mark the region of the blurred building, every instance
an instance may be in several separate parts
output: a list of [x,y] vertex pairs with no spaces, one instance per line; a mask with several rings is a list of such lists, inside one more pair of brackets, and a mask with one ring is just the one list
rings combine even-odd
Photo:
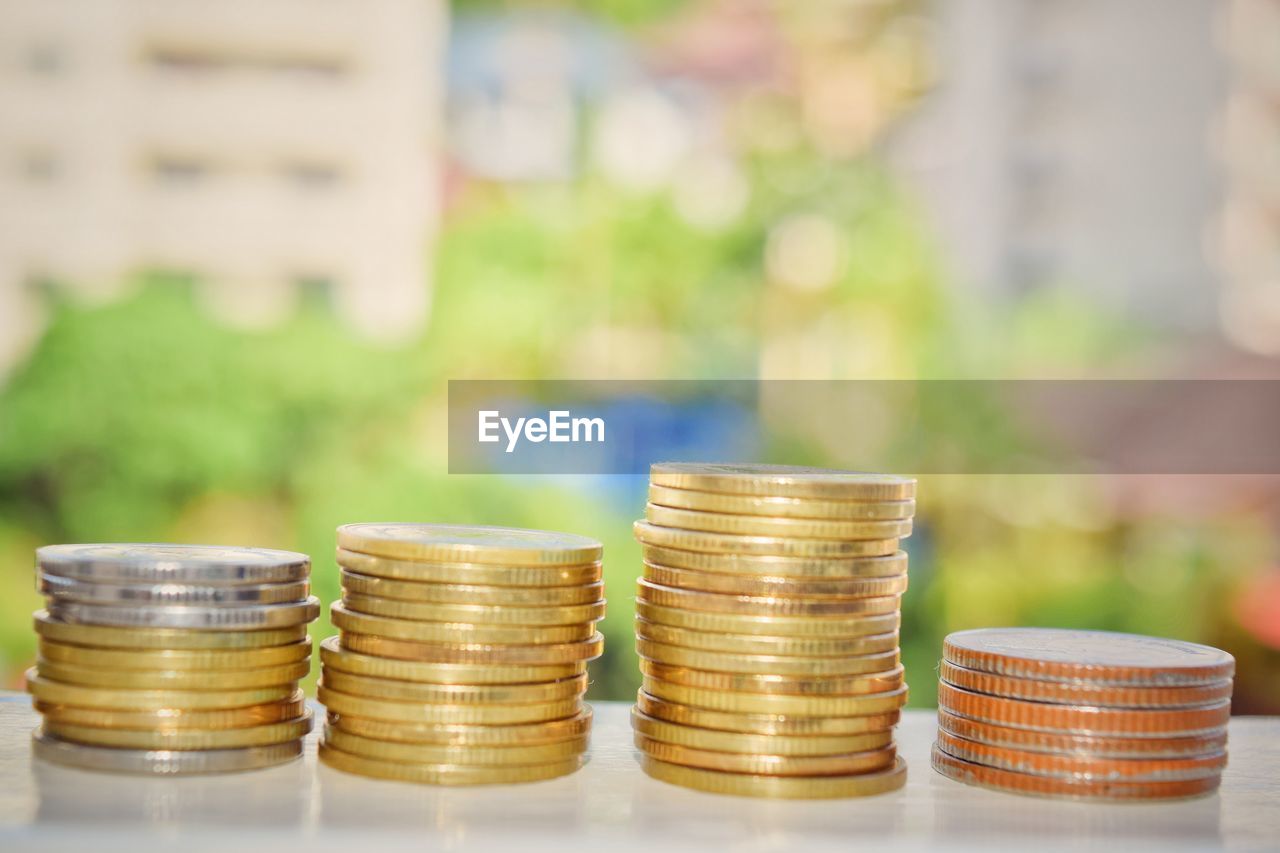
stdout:
[[113,299],[149,272],[191,277],[201,302],[220,320],[246,327],[267,327],[287,317],[306,294],[321,295],[357,331],[374,338],[404,338],[422,327],[429,307],[428,260],[437,193],[436,154],[444,58],[446,0],[91,0],[0,0],[0,369],[16,360],[39,332],[41,307],[50,287],[87,301]]

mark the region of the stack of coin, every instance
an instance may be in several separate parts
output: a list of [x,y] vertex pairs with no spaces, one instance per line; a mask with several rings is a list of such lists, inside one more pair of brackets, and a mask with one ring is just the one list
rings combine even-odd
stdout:
[[589,736],[591,712],[581,699],[587,686],[586,664],[601,654],[603,641],[595,626],[604,614],[600,542],[581,536],[532,530],[423,524],[352,524],[339,527],[337,560],[342,569],[343,600],[331,606],[332,621],[341,633],[321,644],[322,677],[318,695],[328,712],[319,757],[334,768],[373,777],[449,785],[527,782],[569,774],[580,766]]
[[892,734],[907,693],[898,651],[899,603],[907,584],[907,560],[897,541],[910,533],[916,483],[911,478],[780,466],[658,463],[652,466],[646,518],[633,526],[644,553],[635,624],[643,683],[633,715],[634,734],[645,772],[658,779],[711,792],[786,798],[850,797],[893,790],[905,783],[906,767],[897,756]]
[[166,775],[238,771],[274,765],[298,757],[312,720],[297,682],[308,673],[311,645],[306,626],[318,615],[319,602],[309,595],[309,559],[303,554],[265,549],[155,544],[52,545],[37,550],[38,588],[47,597],[47,609],[34,614],[39,641],[38,664],[27,673],[28,688],[43,719],[34,736],[34,753],[45,760],[88,769]]
[[1226,726],[1229,718],[1234,660],[1227,652],[1188,642],[1120,633],[1032,628],[998,628],[957,632],[946,637],[939,686],[939,730],[931,761],[940,774],[967,783],[1023,794],[1103,800],[1145,800],[1197,796],[1217,789],[1226,760]]

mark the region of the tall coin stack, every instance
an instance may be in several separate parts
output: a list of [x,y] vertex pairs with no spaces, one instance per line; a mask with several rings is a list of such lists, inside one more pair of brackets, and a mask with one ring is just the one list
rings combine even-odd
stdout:
[[963,782],[1017,793],[1099,800],[1146,800],[1197,796],[1217,789],[1226,760],[1226,726],[1229,718],[1234,660],[1228,653],[1195,643],[1111,632],[1029,628],[998,628],[955,632],[946,638],[940,672],[938,737],[933,750],[933,766],[940,774]]
[[331,606],[332,621],[341,633],[321,644],[323,674],[318,696],[328,711],[319,757],[332,767],[368,776],[425,783],[458,785],[527,782],[569,774],[579,767],[588,742],[592,714],[581,698],[587,688],[586,662],[601,655],[603,641],[595,626],[605,612],[601,571],[602,544],[586,537],[544,531],[423,524],[352,524],[339,527],[337,560],[342,569],[343,600]]
[[906,766],[896,755],[892,732],[907,694],[898,648],[899,602],[907,583],[907,559],[897,540],[910,534],[916,481],[902,477],[779,466],[658,463],[652,466],[646,518],[633,526],[644,553],[635,624],[643,682],[633,714],[633,731],[645,771],[656,779],[711,792],[781,798],[851,797],[894,790],[905,782]]
[[38,588],[49,601],[34,617],[40,645],[37,665],[27,672],[27,683],[43,722],[33,737],[35,756],[56,763],[95,770],[168,775],[239,771],[275,765],[298,757],[312,721],[297,682],[308,673],[311,645],[306,626],[318,615],[319,602],[309,595],[309,559],[303,554],[265,549],[163,544],[97,544],[46,546],[37,551]]

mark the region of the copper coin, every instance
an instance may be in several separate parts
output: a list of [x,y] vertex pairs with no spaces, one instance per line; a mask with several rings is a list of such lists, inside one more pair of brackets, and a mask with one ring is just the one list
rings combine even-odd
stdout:
[[1149,687],[1118,685],[1102,685],[1081,681],[1047,681],[986,673],[943,661],[940,665],[940,678],[951,685],[979,693],[1056,704],[1071,704],[1126,708],[1172,708],[1200,706],[1231,698],[1233,681],[1227,680],[1206,684],[1169,687]]
[[1201,736],[1168,738],[1150,737],[1117,737],[1059,734],[1018,729],[963,718],[944,710],[938,710],[938,729],[966,739],[986,744],[1030,751],[1069,755],[1076,754],[1113,758],[1170,758],[1210,754],[1223,751],[1227,743],[1226,728]]
[[644,577],[658,584],[677,588],[748,596],[787,597],[821,596],[837,599],[854,599],[902,594],[907,589],[908,579],[906,573],[881,577],[827,580],[760,576],[746,576],[698,571],[662,565],[645,561],[644,566]]

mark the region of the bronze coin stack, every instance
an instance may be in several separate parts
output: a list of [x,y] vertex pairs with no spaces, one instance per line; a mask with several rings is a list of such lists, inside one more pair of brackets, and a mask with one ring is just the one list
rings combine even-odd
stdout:
[[518,529],[424,524],[352,524],[339,527],[337,560],[341,568],[342,600],[331,607],[332,621],[341,634],[321,644],[322,674],[318,695],[328,712],[319,754],[322,761],[336,769],[379,778],[442,785],[466,785],[527,782],[567,775],[580,767],[590,733],[591,711],[582,698],[587,686],[587,662],[601,655],[603,641],[595,626],[605,612],[600,542],[576,535]]
[[932,752],[933,767],[942,775],[971,784],[1023,794],[1105,801],[1155,800],[1196,796],[1216,791],[1227,760],[1226,743],[1235,660],[1224,651],[1189,642],[1119,633],[1039,628],[997,628],[955,632],[946,638],[940,667],[938,736]]
[[638,581],[636,640],[643,679],[631,720],[644,771],[656,779],[709,792],[779,798],[858,797],[896,789],[906,781],[905,764],[897,756],[892,733],[907,695],[898,649],[899,603],[907,584],[907,558],[897,545],[911,530],[916,482],[910,478],[783,466],[659,463],[652,466],[646,518],[633,526],[643,554],[643,578]]
[[313,721],[297,682],[309,672],[311,644],[306,627],[318,614],[319,602],[309,595],[310,560],[303,554],[265,549],[163,544],[52,545],[37,550],[37,585],[49,604],[34,616],[39,642],[38,664],[27,673],[27,684],[43,723],[33,736],[33,751],[40,759],[84,769],[158,775],[198,774],[247,770],[279,764],[298,757]]

